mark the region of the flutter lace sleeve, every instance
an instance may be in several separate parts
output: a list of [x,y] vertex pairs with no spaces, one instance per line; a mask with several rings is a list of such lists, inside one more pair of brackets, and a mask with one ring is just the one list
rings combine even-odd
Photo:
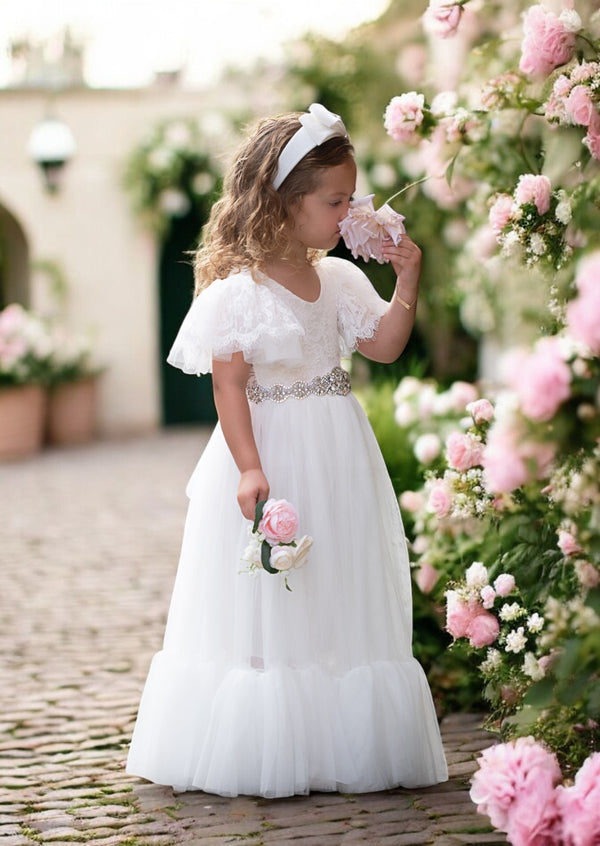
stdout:
[[354,351],[361,340],[368,340],[374,336],[381,318],[390,305],[380,297],[362,270],[347,260],[331,257],[324,260],[331,264],[331,269],[335,274],[337,281],[337,305],[338,329],[342,354],[347,355]]
[[246,361],[253,364],[277,361],[298,361],[302,355],[301,339],[305,331],[290,309],[271,293],[268,287],[254,281],[248,272],[240,272],[212,283],[195,298],[180,328],[167,359],[170,364],[188,373],[198,375],[212,371],[212,359],[230,360],[233,353],[242,352]]

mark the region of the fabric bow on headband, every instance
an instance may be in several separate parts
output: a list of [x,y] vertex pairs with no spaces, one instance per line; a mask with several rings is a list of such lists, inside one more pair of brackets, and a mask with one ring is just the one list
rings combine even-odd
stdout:
[[273,181],[274,188],[278,189],[289,174],[305,155],[328,139],[337,136],[347,137],[347,132],[343,122],[339,116],[331,112],[322,105],[314,102],[307,112],[298,118],[301,126],[284,147],[279,157],[277,173]]

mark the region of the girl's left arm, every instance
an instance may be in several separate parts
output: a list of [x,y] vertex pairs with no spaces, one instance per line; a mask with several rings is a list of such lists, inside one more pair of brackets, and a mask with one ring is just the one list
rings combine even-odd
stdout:
[[366,357],[377,362],[392,363],[400,356],[408,341],[414,325],[421,265],[421,250],[407,235],[403,235],[400,245],[395,246],[390,238],[383,242],[383,257],[389,261],[396,273],[397,279],[394,294],[387,311],[381,318],[373,339],[360,341],[357,346],[357,350]]

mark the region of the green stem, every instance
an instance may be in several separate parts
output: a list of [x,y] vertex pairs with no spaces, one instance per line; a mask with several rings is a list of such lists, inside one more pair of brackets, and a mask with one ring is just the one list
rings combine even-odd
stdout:
[[388,204],[392,202],[396,198],[411,188],[429,179],[429,176],[425,176],[405,186],[386,200],[385,203]]

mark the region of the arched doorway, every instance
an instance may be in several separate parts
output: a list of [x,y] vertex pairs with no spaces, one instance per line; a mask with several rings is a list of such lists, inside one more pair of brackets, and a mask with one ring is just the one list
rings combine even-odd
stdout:
[[17,219],[0,202],[0,309],[13,302],[17,302],[25,306],[30,305],[30,270],[28,242],[23,229]]
[[212,381],[209,375],[198,377],[190,376],[167,364],[166,358],[182,321],[192,302],[194,284],[191,258],[188,253],[196,247],[201,227],[206,220],[193,210],[185,216],[173,219],[161,249],[159,276],[161,374],[162,392],[162,423],[166,425],[215,422],[217,417],[212,394]]

